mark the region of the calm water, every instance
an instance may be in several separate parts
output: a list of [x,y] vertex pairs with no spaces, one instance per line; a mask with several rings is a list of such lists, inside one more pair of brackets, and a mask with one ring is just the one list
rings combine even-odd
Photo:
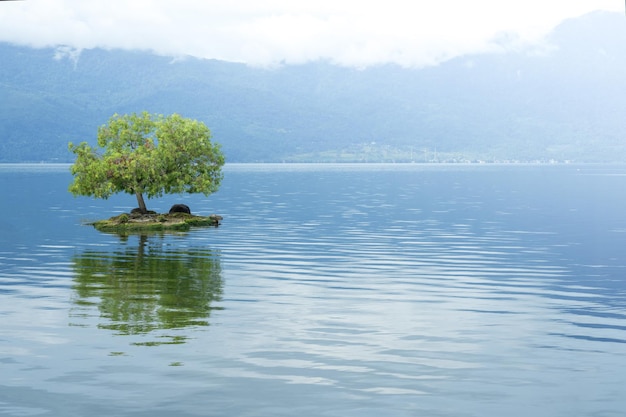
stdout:
[[622,416],[626,407],[626,166],[599,166],[228,165],[222,189],[212,196],[170,196],[150,202],[150,208],[164,212],[175,202],[186,202],[197,214],[223,214],[223,226],[175,234],[120,236],[100,233],[82,223],[131,209],[135,197],[121,194],[106,201],[72,197],[65,191],[71,179],[66,166],[0,166],[0,416],[405,416],[496,417]]

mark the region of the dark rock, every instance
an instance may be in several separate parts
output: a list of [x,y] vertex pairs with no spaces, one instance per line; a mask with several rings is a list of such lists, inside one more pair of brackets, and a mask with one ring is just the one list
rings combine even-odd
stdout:
[[183,204],[175,204],[170,208],[169,212],[170,214],[175,213],[184,213],[191,214],[190,208],[187,205]]
[[143,213],[140,208],[135,208],[130,211],[130,217],[133,218],[137,218],[142,217],[148,215],[152,215],[157,214],[155,211],[149,210],[147,212]]

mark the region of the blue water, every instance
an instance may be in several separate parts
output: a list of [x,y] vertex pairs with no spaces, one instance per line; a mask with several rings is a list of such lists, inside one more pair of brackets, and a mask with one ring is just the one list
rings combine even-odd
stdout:
[[71,178],[65,165],[2,165],[0,171],[0,416],[403,416],[487,417],[492,416],[623,416],[626,409],[626,192],[626,166],[417,165],[227,165],[222,189],[212,196],[168,196],[148,203],[150,209],[166,212],[171,204],[183,201],[197,214],[221,214],[222,226],[169,234],[119,236],[101,233],[83,223],[131,210],[135,205],[133,195],[118,195],[106,201],[72,197],[66,190]]

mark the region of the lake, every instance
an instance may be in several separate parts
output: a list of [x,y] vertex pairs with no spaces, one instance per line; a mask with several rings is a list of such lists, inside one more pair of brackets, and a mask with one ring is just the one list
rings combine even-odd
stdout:
[[329,165],[227,165],[221,190],[210,196],[171,195],[148,201],[148,208],[165,213],[173,203],[186,203],[195,214],[222,214],[222,226],[177,233],[121,236],[101,233],[84,223],[128,211],[137,205],[133,195],[117,195],[107,200],[72,197],[66,190],[72,178],[65,165],[0,165],[0,416],[312,416],[556,417],[587,416],[622,416],[626,407],[626,166],[574,165]]

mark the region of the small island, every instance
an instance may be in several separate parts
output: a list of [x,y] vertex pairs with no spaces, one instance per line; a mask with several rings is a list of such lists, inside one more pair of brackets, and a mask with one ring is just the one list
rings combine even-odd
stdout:
[[93,147],[86,142],[75,145],[69,142],[69,150],[78,157],[70,169],[74,179],[68,189],[74,196],[88,196],[107,199],[110,195],[120,192],[136,195],[138,206],[129,213],[123,213],[105,220],[88,223],[100,231],[124,233],[172,230],[188,230],[192,227],[219,226],[222,217],[218,215],[201,216],[192,214],[188,206],[184,204],[174,204],[167,214],[160,214],[147,209],[144,198],[144,194],[149,198],[175,193],[201,193],[207,196],[218,190],[223,176],[221,169],[224,164],[224,157],[219,144],[211,141],[211,132],[204,123],[175,114],[166,117],[146,112],[123,115],[114,114],[107,124],[98,128],[97,147]]
[[98,230],[102,232],[135,232],[158,231],[170,230],[181,231],[186,231],[193,227],[218,227],[223,217],[215,214],[207,216],[194,215],[187,211],[173,211],[175,207],[185,205],[175,205],[169,213],[157,213],[153,211],[143,213],[139,210],[135,209],[128,213],[123,213],[105,220],[99,220],[88,224],[93,226]]

